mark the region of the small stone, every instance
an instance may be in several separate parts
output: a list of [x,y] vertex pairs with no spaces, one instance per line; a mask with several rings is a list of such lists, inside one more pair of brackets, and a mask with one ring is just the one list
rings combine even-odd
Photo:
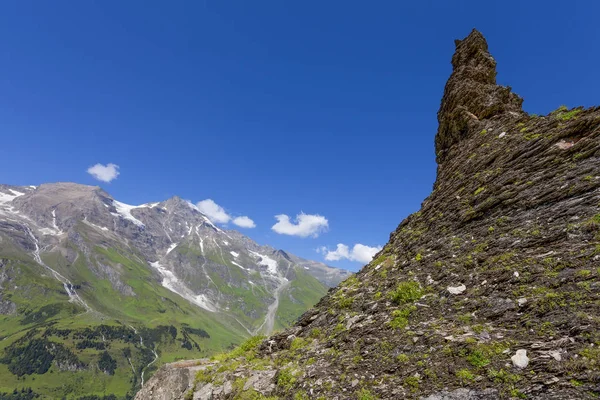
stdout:
[[516,354],[511,357],[511,362],[512,360],[513,365],[519,368],[525,368],[527,367],[529,363],[529,359],[527,356],[527,351],[523,349],[516,350]]
[[451,294],[458,295],[462,293],[466,290],[466,286],[463,284],[460,285],[455,287],[449,286],[447,289]]
[[501,134],[500,132],[499,138],[502,138],[506,136],[506,132],[502,132]]
[[354,379],[351,383],[351,387],[353,388],[358,385],[359,381],[358,379]]
[[223,392],[225,396],[226,396],[232,393],[233,389],[232,384],[230,381],[226,381],[224,384],[223,388]]
[[522,306],[527,303],[527,299],[525,298],[521,298],[517,299],[517,302],[519,306]]
[[555,351],[548,353],[557,361],[561,361],[562,359],[560,352],[556,351]]
[[518,271],[514,271],[514,276],[517,278],[520,276]]

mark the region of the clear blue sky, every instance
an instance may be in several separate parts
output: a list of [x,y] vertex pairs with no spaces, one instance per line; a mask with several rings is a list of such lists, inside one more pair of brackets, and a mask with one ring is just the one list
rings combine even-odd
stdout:
[[[247,215],[258,225],[253,229],[240,229],[258,242],[289,250],[301,256],[324,260],[314,249],[325,245],[333,250],[338,243],[381,246],[402,219],[419,208],[435,179],[434,138],[437,127],[436,113],[450,69],[455,38],[465,37],[474,26],[486,36],[499,68],[498,80],[525,98],[525,110],[543,115],[562,104],[591,106],[600,103],[599,1],[398,2],[308,1],[6,1],[0,2],[0,182],[20,185],[60,181],[99,184],[120,201],[132,204],[156,201],[177,195],[195,202],[211,198],[233,216]],[[301,212],[326,216],[330,229],[316,238],[281,235],[270,230],[278,213],[292,217]],[[96,181],[85,170],[96,163],[120,165],[120,175],[109,184]],[[342,260],[330,264],[357,270],[361,263]]]

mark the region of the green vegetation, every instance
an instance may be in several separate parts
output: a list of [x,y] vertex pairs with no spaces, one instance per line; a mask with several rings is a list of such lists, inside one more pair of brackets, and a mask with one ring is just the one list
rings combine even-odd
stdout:
[[421,287],[419,283],[415,281],[405,281],[398,284],[395,290],[390,293],[390,297],[393,302],[397,304],[405,304],[410,303],[419,299],[423,296],[424,292]]
[[259,336],[254,336],[249,338],[233,350],[231,352],[218,354],[212,357],[213,360],[222,362],[240,357],[244,357],[247,359],[252,359],[256,357],[257,351],[260,344],[267,338],[264,336]]
[[404,384],[409,387],[411,391],[415,392],[418,390],[420,383],[420,378],[417,376],[412,375],[414,376],[409,376],[405,378],[404,379]]
[[[69,302],[61,284],[45,272],[27,256],[17,253],[13,259],[3,255],[3,262],[13,274],[10,278],[20,290],[6,289],[2,293],[18,305],[18,315],[0,315],[0,376],[0,393],[10,393],[30,388],[42,397],[76,399],[86,396],[100,399],[111,394],[120,399],[133,395],[140,385],[140,377],[142,370],[147,380],[162,364],[180,359],[207,357],[241,341],[247,334],[238,326],[216,319],[214,314],[202,310],[156,283],[151,271],[130,249],[93,247],[89,258],[121,271],[121,281],[135,291],[136,296],[125,295],[115,289],[107,279],[98,279],[94,265],[81,253],[72,265],[59,253],[44,254],[44,261],[66,276],[76,285],[79,293],[97,313],[86,313],[82,307]],[[160,357],[148,367],[155,357],[152,349]],[[87,227],[83,226],[81,232],[84,238]],[[2,254],[12,254],[4,248]]]
[[289,368],[285,368],[280,370],[279,369],[276,379],[277,386],[285,390],[291,390],[296,381],[293,370]]
[[328,288],[315,278],[309,274],[301,267],[295,267],[294,270],[295,277],[287,288],[281,293],[275,319],[275,330],[282,329],[292,324],[305,311],[309,309],[317,303],[327,292]]
[[470,370],[466,369],[461,369],[456,372],[456,376],[465,384],[469,383],[475,380],[475,376]]
[[479,187],[479,188],[475,190],[474,195],[475,196],[476,196],[485,190],[485,187]]
[[405,328],[408,324],[408,318],[411,313],[416,310],[416,307],[411,305],[412,306],[407,306],[401,309],[395,310],[392,313],[393,320],[388,324],[394,329],[401,329]]
[[357,397],[358,399],[359,400],[377,400],[377,397],[371,393],[368,389],[364,388],[362,388],[358,393]]
[[483,352],[479,350],[475,350],[467,357],[467,361],[472,365],[475,367],[480,368],[487,366],[492,361],[488,358],[487,358]]
[[567,121],[572,119],[576,117],[582,110],[580,109],[574,109],[570,111],[567,111],[565,106],[563,110],[562,108],[561,111],[557,113],[557,118],[563,121]]
[[409,356],[403,353],[402,353],[397,356],[396,357],[396,361],[398,361],[400,363],[408,363],[410,360]]

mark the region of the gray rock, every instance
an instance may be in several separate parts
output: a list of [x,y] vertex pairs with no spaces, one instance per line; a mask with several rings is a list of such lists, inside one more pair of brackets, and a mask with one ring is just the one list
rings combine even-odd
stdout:
[[491,400],[500,399],[499,392],[495,389],[473,390],[471,389],[461,388],[451,391],[443,391],[438,393],[432,394],[427,397],[422,397],[421,400]]

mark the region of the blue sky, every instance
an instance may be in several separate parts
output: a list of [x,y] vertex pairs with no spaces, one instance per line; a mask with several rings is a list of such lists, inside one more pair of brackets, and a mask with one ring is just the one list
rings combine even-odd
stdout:
[[[324,246],[334,251],[336,244],[382,246],[402,219],[419,208],[435,180],[434,137],[437,127],[436,115],[450,68],[455,38],[465,37],[474,26],[483,32],[498,63],[498,80],[525,98],[524,109],[543,115],[563,104],[591,106],[599,103],[600,84],[598,43],[600,39],[599,1],[557,2],[553,1],[449,2],[257,1],[124,1],[5,1],[0,3],[0,135],[0,182],[19,185],[64,181],[100,185],[120,201],[133,204],[162,200],[175,194],[195,202],[212,198],[230,217],[249,216],[257,226],[241,230],[260,243],[269,244],[308,258],[324,260],[315,250]],[[292,219],[279,231],[298,234],[302,229],[290,225],[300,212],[327,218],[328,230],[305,238],[272,231],[276,215],[286,214]],[[99,182],[85,171],[96,163],[118,165],[120,175],[110,183]],[[362,263],[343,259],[329,264],[356,270]]]

